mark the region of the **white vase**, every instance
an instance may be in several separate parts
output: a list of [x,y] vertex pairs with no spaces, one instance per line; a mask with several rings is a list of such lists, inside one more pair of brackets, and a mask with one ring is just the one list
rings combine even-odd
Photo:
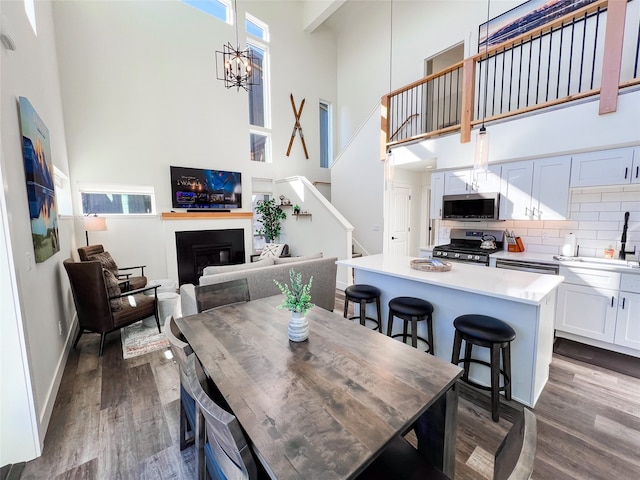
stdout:
[[309,323],[304,313],[300,312],[291,312],[291,317],[289,321],[288,328],[288,335],[290,340],[294,342],[301,342],[307,340],[309,335]]

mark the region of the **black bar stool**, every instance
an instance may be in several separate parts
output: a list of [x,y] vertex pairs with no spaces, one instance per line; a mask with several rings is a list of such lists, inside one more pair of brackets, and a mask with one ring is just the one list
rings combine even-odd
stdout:
[[[464,361],[464,372],[461,380],[477,388],[491,392],[491,411],[493,421],[497,422],[499,418],[498,412],[500,391],[504,391],[506,400],[511,400],[511,377],[510,344],[516,337],[515,331],[506,323],[493,317],[476,314],[468,314],[457,317],[454,321],[455,333],[452,357],[452,363],[457,364]],[[468,379],[471,362],[491,367],[491,386],[488,387]],[[471,358],[473,345],[490,348],[490,362]],[[461,340],[465,340],[465,351],[464,358],[460,360]],[[503,386],[500,388],[500,373],[503,377]],[[500,369],[500,354],[502,354],[502,363],[503,369]]]
[[[376,330],[381,331],[381,316],[380,297],[381,293],[378,288],[370,285],[362,284],[357,284],[347,287],[345,291],[344,318],[348,318],[349,320],[360,319],[360,324],[364,326],[367,320],[371,321],[375,323],[374,331]],[[359,316],[347,317],[348,305],[350,301],[359,304],[360,308]],[[366,304],[376,302],[377,315],[377,319],[366,316]]]
[[[429,346],[425,353],[434,354],[432,315],[434,309],[431,303],[422,299],[411,297],[396,297],[389,301],[389,309],[387,335],[393,338],[398,337],[402,337],[403,342],[406,343],[408,336],[408,326],[411,322],[411,334],[412,346],[417,348],[417,340],[421,340]],[[427,321],[428,340],[417,335],[417,321]],[[403,333],[396,334],[392,335],[394,316],[404,320]]]

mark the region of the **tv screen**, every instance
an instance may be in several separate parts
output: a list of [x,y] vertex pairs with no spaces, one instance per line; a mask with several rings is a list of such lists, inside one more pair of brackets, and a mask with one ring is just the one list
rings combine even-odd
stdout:
[[237,209],[242,207],[242,200],[241,173],[225,171],[171,166],[172,198],[172,208],[199,209]]

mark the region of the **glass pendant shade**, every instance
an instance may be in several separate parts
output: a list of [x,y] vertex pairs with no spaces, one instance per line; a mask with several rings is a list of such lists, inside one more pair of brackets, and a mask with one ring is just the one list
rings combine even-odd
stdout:
[[489,136],[489,133],[483,125],[480,129],[477,135],[475,148],[474,163],[474,169],[481,169],[486,170],[488,167]]

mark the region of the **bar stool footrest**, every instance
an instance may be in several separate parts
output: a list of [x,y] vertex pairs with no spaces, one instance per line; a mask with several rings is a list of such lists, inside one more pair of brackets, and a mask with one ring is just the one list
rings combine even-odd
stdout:
[[[365,317],[365,324],[367,320],[368,321],[374,322],[377,326],[372,330],[376,331],[375,330],[381,331],[381,329],[380,322],[373,318],[369,316]],[[351,317],[347,317],[348,320],[356,320],[360,321],[361,317],[359,316],[353,316]]]
[[[467,378],[460,378],[460,380],[472,386],[486,391],[490,391],[492,390],[490,386],[485,386]],[[472,363],[481,364],[491,368],[491,364],[489,362],[477,359],[471,359],[467,360],[463,359],[458,360],[458,364],[463,363]],[[500,369],[499,371],[503,378],[504,385],[498,387],[498,391],[506,391],[506,387],[510,384],[510,378],[505,374],[504,370]]]

